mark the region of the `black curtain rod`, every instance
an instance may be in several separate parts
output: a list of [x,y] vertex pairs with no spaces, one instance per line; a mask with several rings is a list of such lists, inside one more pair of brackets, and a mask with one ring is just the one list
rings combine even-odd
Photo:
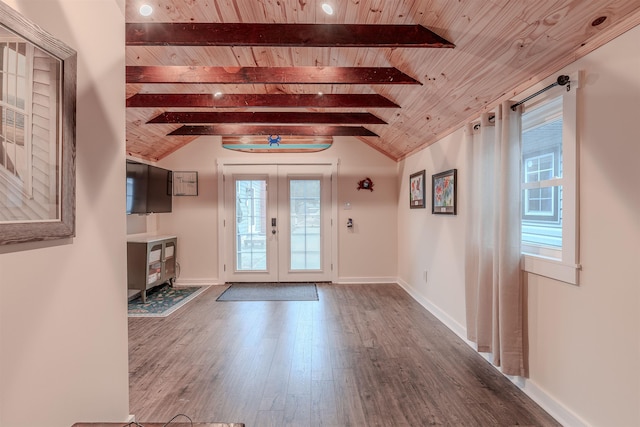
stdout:
[[542,89],[537,92],[514,104],[511,107],[512,110],[515,111],[517,107],[523,104],[529,100],[535,97],[556,86],[563,86],[567,85],[567,91],[571,90],[570,89],[570,77],[567,75],[559,75],[556,82]]

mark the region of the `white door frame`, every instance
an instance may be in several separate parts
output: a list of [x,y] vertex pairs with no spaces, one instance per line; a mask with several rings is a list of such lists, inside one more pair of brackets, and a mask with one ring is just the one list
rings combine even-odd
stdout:
[[[225,172],[225,167],[241,165],[243,166],[284,165],[326,165],[330,166],[331,172],[331,198],[330,217],[331,229],[329,232],[330,236],[331,254],[331,266],[330,277],[332,282],[336,282],[338,275],[338,232],[337,215],[338,211],[337,194],[337,178],[339,162],[337,159],[331,160],[327,160],[307,161],[303,162],[290,160],[279,161],[259,160],[227,159],[218,159],[217,164],[218,203],[217,210],[219,220],[218,223],[218,270],[220,279],[224,284],[227,280],[229,274],[225,268],[225,252],[232,242],[226,242],[225,221],[229,220],[227,216],[228,209],[225,209],[225,184],[224,180]],[[228,270],[234,266],[227,266]]]

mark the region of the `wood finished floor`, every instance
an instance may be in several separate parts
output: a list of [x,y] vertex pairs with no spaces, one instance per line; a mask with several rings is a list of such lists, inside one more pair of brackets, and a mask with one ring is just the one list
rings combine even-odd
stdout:
[[129,318],[130,410],[140,422],[167,422],[174,414],[185,413],[197,422],[242,422],[248,426],[413,426],[440,425],[481,426],[555,426],[560,425],[477,354],[397,285],[318,285],[319,302],[215,302],[226,286],[214,286],[167,318]]

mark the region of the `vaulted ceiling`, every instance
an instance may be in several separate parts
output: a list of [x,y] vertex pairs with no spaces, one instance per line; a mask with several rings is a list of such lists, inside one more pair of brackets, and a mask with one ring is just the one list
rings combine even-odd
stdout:
[[[510,0],[126,0],[127,41],[126,54],[127,75],[127,154],[152,161],[159,160],[202,135],[240,136],[277,134],[303,136],[352,135],[396,161],[433,143],[496,104],[515,95],[629,29],[640,23],[640,0]],[[144,2],[153,7],[152,16],[142,16],[138,10]],[[333,16],[323,13],[321,3],[330,3],[334,9]]]

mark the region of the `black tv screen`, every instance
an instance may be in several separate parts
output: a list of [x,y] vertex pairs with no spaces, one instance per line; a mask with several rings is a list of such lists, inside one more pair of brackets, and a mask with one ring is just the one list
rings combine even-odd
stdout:
[[126,175],[126,214],[166,213],[172,211],[172,172],[169,170],[129,160],[127,160]]

